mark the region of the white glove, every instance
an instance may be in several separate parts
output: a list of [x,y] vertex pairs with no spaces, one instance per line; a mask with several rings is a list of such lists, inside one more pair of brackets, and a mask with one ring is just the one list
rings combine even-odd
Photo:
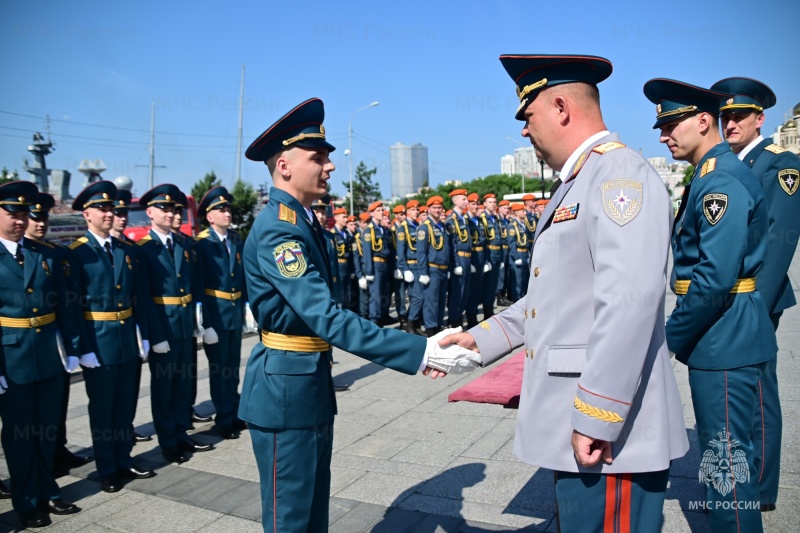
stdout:
[[489,272],[492,270],[492,266],[491,264],[487,262],[484,266],[483,271],[485,273]]
[[421,275],[419,278],[419,282],[423,285],[427,286],[430,282],[430,277],[426,275]]
[[67,369],[68,365],[68,356],[64,342],[60,331],[56,331],[55,335],[57,344],[57,350],[59,354],[61,361],[68,373],[71,371]]
[[161,342],[156,344],[152,346],[152,351],[155,353],[166,353],[170,351],[170,347],[168,343],[168,341],[163,341]]
[[358,283],[359,287],[363,290],[366,290],[368,287],[367,281],[366,277],[361,277],[360,279],[359,277]]
[[463,273],[463,268],[460,266],[458,266],[454,268],[453,273],[454,274],[458,276],[461,276]]
[[447,279],[449,280],[451,276],[451,272],[448,271],[447,274]]
[[401,270],[396,268],[393,274],[395,279],[399,280],[403,279],[403,274]]
[[474,265],[470,265],[470,273],[473,274],[477,272],[477,270],[475,266]]
[[414,276],[411,270],[405,270],[403,273],[403,277],[404,281],[408,283],[412,283],[414,280]]
[[447,329],[428,339],[425,354],[427,366],[444,372],[448,374],[460,374],[470,372],[482,365],[482,360],[480,354],[457,345],[453,344],[443,348],[438,345],[439,341],[446,336],[455,333],[461,332],[463,328],[457,328]]
[[253,333],[257,331],[255,318],[250,307],[249,302],[245,303],[245,319],[243,329],[243,333]]
[[505,265],[505,263],[503,262],[500,263],[500,268],[501,270],[504,269]]
[[202,303],[197,302],[196,307],[196,326],[194,332],[194,337],[202,340],[204,332],[202,316]]
[[101,366],[94,352],[90,352],[81,356],[79,361],[80,365],[86,368],[95,368]]
[[365,278],[367,282],[373,282],[375,278],[375,276],[373,275],[366,275]]
[[219,340],[219,338],[213,327],[209,327],[204,329],[203,338],[203,343],[211,345],[216,344]]
[[8,388],[8,385],[6,380],[5,377],[0,375],[0,395],[4,394]]
[[149,353],[150,349],[150,344],[148,340],[144,339],[142,341],[142,350],[140,353],[140,358],[145,359],[147,358],[147,354]]
[[67,363],[66,370],[68,373],[72,373],[76,371],[79,365],[79,357],[75,356],[67,356]]
[[519,266],[523,265],[523,261],[522,259],[518,259],[516,260],[515,261],[515,265]]

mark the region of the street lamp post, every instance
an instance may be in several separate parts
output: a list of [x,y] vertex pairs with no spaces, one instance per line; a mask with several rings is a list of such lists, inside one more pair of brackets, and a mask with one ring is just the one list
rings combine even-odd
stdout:
[[542,198],[543,200],[545,197],[545,188],[544,167],[544,161],[541,159],[539,159],[540,168],[541,176]]
[[350,214],[354,216],[353,179],[353,167],[352,144],[352,136],[353,132],[352,127],[352,122],[353,118],[356,114],[369,108],[374,107],[379,105],[379,101],[374,101],[368,105],[358,109],[353,112],[350,117],[348,127],[348,149],[347,154],[349,157],[349,177],[350,185],[349,189],[350,203]]
[[[524,147],[523,146],[521,142],[517,139],[507,136],[506,139],[507,139],[516,143],[517,143],[520,149]],[[525,177],[524,175],[521,171],[520,173],[522,177],[521,184],[521,188],[523,195],[525,191],[524,183]]]

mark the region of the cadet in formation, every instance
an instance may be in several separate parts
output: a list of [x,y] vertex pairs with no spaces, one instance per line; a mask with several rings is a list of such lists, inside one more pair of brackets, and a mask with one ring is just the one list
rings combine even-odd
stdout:
[[137,323],[140,329],[145,353],[149,348],[149,325],[152,315],[152,304],[141,291],[138,270],[142,267],[133,252],[133,245],[119,240],[110,235],[114,219],[114,204],[118,190],[111,181],[99,181],[90,185],[77,195],[72,206],[73,210],[81,211],[88,228],[86,234],[70,245],[72,270],[71,277],[78,292],[83,321],[80,363],[89,400],[89,417],[95,462],[103,491],[111,493],[121,490],[120,478],[143,479],[155,476],[155,472],[137,466],[131,457],[133,443],[132,424],[134,418],[140,360],[137,338]]
[[[769,215],[769,241],[763,267],[758,274],[758,291],[764,300],[776,332],[783,311],[797,304],[788,272],[800,235],[800,217],[797,216],[800,196],[795,197],[800,181],[800,158],[760,134],[765,119],[764,110],[776,105],[776,97],[770,88],[761,82],[746,78],[728,78],[714,84],[710,89],[732,94],[720,107],[722,131],[734,154],[749,167],[760,182],[764,193]],[[757,447],[761,441],[761,451],[755,463],[760,478],[759,487],[762,512],[775,510],[778,492],[781,450],[782,416],[778,387],[777,358],[768,361],[764,377],[759,383],[764,427],[756,426],[754,437]]]
[[486,229],[481,223],[478,214],[479,197],[477,193],[472,193],[467,196],[468,203],[467,210],[467,218],[472,248],[469,285],[470,289],[467,295],[465,309],[468,328],[477,325],[478,308],[482,301],[482,291],[485,273],[492,269],[491,263],[486,260],[486,252],[487,238]]
[[471,260],[472,246],[466,214],[468,203],[467,196],[468,192],[464,189],[456,189],[448,193],[454,206],[452,212],[445,222],[446,228],[452,242],[453,250],[453,266],[451,272],[447,297],[448,323],[449,327],[462,327],[464,312],[471,288],[470,283],[470,274],[474,267]]
[[403,274],[407,269],[405,264],[400,264],[398,249],[400,239],[405,239],[405,235],[402,229],[402,225],[406,219],[406,207],[401,204],[396,206],[391,210],[395,218],[390,227],[394,252],[393,263],[393,275],[391,285],[391,291],[394,296],[395,309],[398,315],[398,319],[400,323],[399,328],[405,331],[408,329],[407,322],[408,310],[406,305],[407,285]]
[[654,129],[660,129],[660,141],[667,145],[674,159],[689,161],[696,169],[685,189],[680,208],[675,219],[672,239],[673,267],[670,284],[678,299],[666,325],[667,344],[677,359],[689,367],[689,378],[701,456],[699,479],[705,483],[710,520],[714,531],[762,531],[759,497],[759,476],[755,461],[760,452],[754,439],[757,427],[763,424],[759,386],[777,352],[776,337],[765,302],[757,288],[756,277],[763,267],[768,242],[769,216],[761,185],[747,166],[732,153],[728,144],[722,141],[717,123],[720,102],[730,99],[732,95],[666,79],[652,79],[645,84],[644,93],[656,106],[657,116]]
[[370,297],[369,286],[364,269],[364,253],[363,232],[367,225],[370,219],[369,213],[365,212],[359,215],[359,227],[354,235],[354,239],[357,250],[357,255],[354,255],[354,267],[359,289],[359,293],[358,314],[363,318],[369,318],[369,307]]
[[481,296],[484,316],[484,320],[490,318],[494,313],[494,304],[499,280],[504,271],[503,252],[504,242],[500,232],[500,222],[497,212],[497,201],[495,193],[486,193],[483,198],[484,210],[479,219],[486,235],[486,263],[489,267],[484,274],[484,281],[481,287]]
[[443,329],[448,280],[453,266],[453,244],[442,219],[444,210],[443,205],[443,198],[439,196],[434,196],[427,199],[428,216],[427,220],[419,226],[417,234],[417,267],[419,275],[419,281],[423,288],[424,295],[423,316],[426,336],[431,337]]
[[223,439],[236,439],[247,426],[238,416],[240,398],[238,389],[243,327],[248,298],[245,281],[242,255],[244,243],[240,235],[231,228],[232,220],[231,208],[233,197],[225,187],[217,186],[208,191],[198,206],[198,216],[207,220],[209,226],[197,236],[198,268],[198,282],[202,289],[202,316],[204,351],[208,359],[210,394],[215,410],[215,429]]
[[[328,155],[335,148],[325,140],[323,102],[317,98],[301,103],[267,129],[245,152],[248,159],[265,162],[273,180],[269,201],[255,221],[244,250],[245,273],[254,316],[260,330],[261,342],[254,347],[247,365],[239,414],[248,423],[261,481],[263,530],[327,532],[333,428],[336,403],[331,373],[333,345],[358,356],[408,374],[424,369],[434,342],[396,330],[381,328],[339,307],[329,295],[333,278],[322,228],[309,210],[313,202],[324,195],[334,166]],[[388,235],[372,227],[365,245],[371,248],[376,238],[388,240]]]
[[357,302],[355,281],[354,254],[358,254],[353,234],[348,230],[347,225],[348,214],[345,208],[338,208],[333,211],[334,225],[329,231],[333,234],[337,260],[338,276],[341,286],[341,300],[340,305],[344,308],[357,313]]
[[151,405],[154,425],[163,456],[170,462],[182,463],[189,459],[184,452],[203,452],[213,448],[212,444],[199,444],[186,434],[192,425],[192,381],[196,379],[192,372],[192,341],[198,321],[194,306],[198,301],[194,293],[197,287],[195,273],[197,259],[196,252],[183,237],[177,235],[172,229],[176,200],[182,193],[174,184],[162,184],[148,191],[140,197],[140,204],[145,206],[152,225],[149,233],[137,242],[139,259],[144,266],[149,280],[149,297],[154,304],[150,335],[152,345],[148,358],[151,375]]
[[417,234],[419,226],[419,202],[411,199],[405,206],[406,216],[397,230],[397,267],[402,271],[403,279],[407,287],[409,303],[407,315],[407,321],[405,331],[417,334],[421,333],[423,306],[423,287],[419,281],[417,250]]
[[[659,176],[637,152],[628,148],[606,129],[600,110],[597,84],[609,76],[613,67],[607,59],[591,56],[507,55],[499,58],[517,87],[520,103],[516,118],[524,122],[522,133],[535,147],[536,154],[565,179],[537,224],[532,259],[533,270],[526,297],[471,330],[442,339],[479,350],[484,363],[489,363],[523,345],[526,353],[514,451],[524,462],[554,470],[559,522],[561,531],[660,531],[670,463],[688,451],[681,400],[664,338],[664,292],[671,214],[670,202]],[[619,299],[620,290],[638,297]]]
[[28,222],[29,209],[39,194],[35,183],[24,181],[12,181],[0,186],[0,302],[2,306],[0,326],[3,330],[3,348],[0,352],[0,416],[2,420],[1,438],[10,477],[12,505],[24,527],[41,527],[51,524],[49,514],[69,514],[81,511],[78,507],[63,500],[53,474],[53,463],[64,394],[64,365],[59,356],[57,333],[62,338],[66,357],[77,358],[80,354],[80,325],[74,300],[67,295],[71,264],[52,244],[23,238]]
[[530,239],[526,226],[527,216],[523,204],[516,203],[511,206],[513,217],[507,227],[507,238],[509,269],[508,285],[511,302],[516,302],[526,294],[530,270],[529,258],[530,250]]
[[371,219],[362,232],[363,269],[369,290],[369,320],[378,325],[385,325],[388,315],[390,290],[389,277],[392,272],[390,262],[394,253],[390,232],[382,224],[384,208],[381,201],[371,203],[368,209]]

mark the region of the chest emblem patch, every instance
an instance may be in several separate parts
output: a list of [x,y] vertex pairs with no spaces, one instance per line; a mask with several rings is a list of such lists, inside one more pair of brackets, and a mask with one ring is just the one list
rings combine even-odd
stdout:
[[704,196],[703,199],[703,212],[707,220],[712,226],[717,224],[724,215],[727,209],[728,198],[726,194],[718,193],[712,193]]
[[789,195],[793,195],[797,190],[800,183],[800,172],[796,169],[785,169],[778,172],[778,179],[783,190]]
[[638,215],[641,210],[643,197],[643,184],[638,181],[630,179],[614,179],[602,183],[601,187],[602,203],[603,209],[606,215],[619,226],[623,226],[630,222]]
[[281,275],[285,277],[298,277],[304,274],[307,268],[307,263],[299,244],[295,241],[289,241],[276,247],[273,253],[277,267]]

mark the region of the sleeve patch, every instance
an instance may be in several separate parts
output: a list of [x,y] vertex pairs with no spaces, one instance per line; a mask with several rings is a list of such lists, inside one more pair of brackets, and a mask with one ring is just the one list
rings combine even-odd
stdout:
[[401,232],[397,232],[397,239],[401,241],[404,241],[405,239],[405,232],[403,231],[399,231]]
[[724,215],[727,209],[728,197],[726,194],[718,193],[713,193],[707,194],[703,197],[703,212],[706,218],[712,226],[717,224]]
[[800,172],[796,169],[783,169],[778,172],[778,179],[782,188],[787,194],[791,196],[797,191],[800,180]]
[[603,209],[606,215],[619,226],[623,226],[630,222],[640,213],[643,199],[643,184],[638,181],[630,179],[614,179],[606,181],[601,184],[601,197]]
[[417,233],[417,240],[422,240],[423,242],[426,238],[426,232],[423,230],[419,230]]
[[276,247],[273,253],[276,264],[281,275],[289,278],[302,276],[305,272],[307,268],[307,263],[299,244],[295,241],[289,241]]

